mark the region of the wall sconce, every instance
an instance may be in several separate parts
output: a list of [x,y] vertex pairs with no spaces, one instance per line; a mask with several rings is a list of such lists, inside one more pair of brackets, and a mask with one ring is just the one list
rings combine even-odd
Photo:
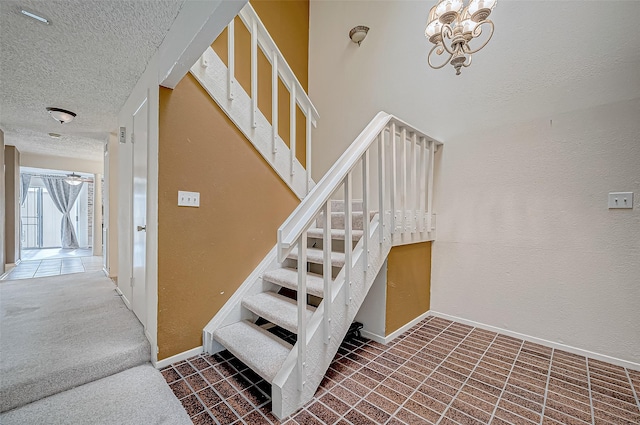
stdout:
[[356,26],[349,31],[349,38],[350,38],[352,42],[357,43],[359,47],[361,43],[365,38],[369,30],[369,27],[365,26]]

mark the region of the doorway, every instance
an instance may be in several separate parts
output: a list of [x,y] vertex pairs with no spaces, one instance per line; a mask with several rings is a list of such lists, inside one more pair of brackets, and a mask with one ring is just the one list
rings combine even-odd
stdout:
[[[45,179],[59,181],[66,178],[72,172],[26,167],[21,167],[21,172],[20,223],[20,262],[3,279],[23,279],[89,271],[102,270],[102,256],[93,256],[94,231],[101,231],[101,223],[94,225],[94,202],[101,204],[101,199],[94,199],[95,187],[92,174],[75,173],[81,178],[81,183],[75,186],[73,199],[69,198],[68,207],[64,207],[69,216],[66,226],[72,228],[73,236],[73,246],[63,246],[63,214],[60,210],[60,193],[53,195],[48,191],[56,189],[45,183]],[[69,245],[68,236],[64,243]]]

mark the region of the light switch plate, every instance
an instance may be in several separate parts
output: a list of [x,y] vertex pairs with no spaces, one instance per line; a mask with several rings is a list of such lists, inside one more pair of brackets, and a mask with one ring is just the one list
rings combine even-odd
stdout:
[[628,209],[633,208],[633,192],[611,192],[608,196],[608,209]]
[[195,207],[199,207],[200,203],[200,192],[178,191],[178,206]]

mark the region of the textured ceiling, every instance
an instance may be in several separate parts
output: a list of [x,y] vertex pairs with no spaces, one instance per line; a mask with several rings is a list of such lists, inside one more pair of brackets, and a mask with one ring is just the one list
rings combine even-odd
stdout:
[[[9,1],[1,0],[0,7],[0,126],[5,132],[5,143],[16,146],[19,151],[94,160],[102,160],[103,145],[110,131],[115,131],[117,114],[145,68],[148,61],[160,45],[185,0],[119,0]],[[44,109],[49,106],[67,109],[79,114],[73,122],[62,125],[53,120]],[[22,8],[35,12],[51,21],[49,26],[20,14]],[[51,139],[48,132],[63,134],[60,139]]]

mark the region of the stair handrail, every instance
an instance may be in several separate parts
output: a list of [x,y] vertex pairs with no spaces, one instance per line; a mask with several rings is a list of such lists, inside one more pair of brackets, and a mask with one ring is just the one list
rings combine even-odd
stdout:
[[[418,137],[423,138],[430,143],[434,143],[434,148],[442,144],[418,129],[393,115],[380,111],[375,116],[310,192],[280,227],[277,234],[278,256],[278,261],[283,262],[291,252],[302,234],[311,226],[320,212],[350,173],[389,124],[395,123],[398,127],[410,130]],[[431,217],[431,206],[428,206],[427,219]],[[431,190],[427,195],[431,198]]]

